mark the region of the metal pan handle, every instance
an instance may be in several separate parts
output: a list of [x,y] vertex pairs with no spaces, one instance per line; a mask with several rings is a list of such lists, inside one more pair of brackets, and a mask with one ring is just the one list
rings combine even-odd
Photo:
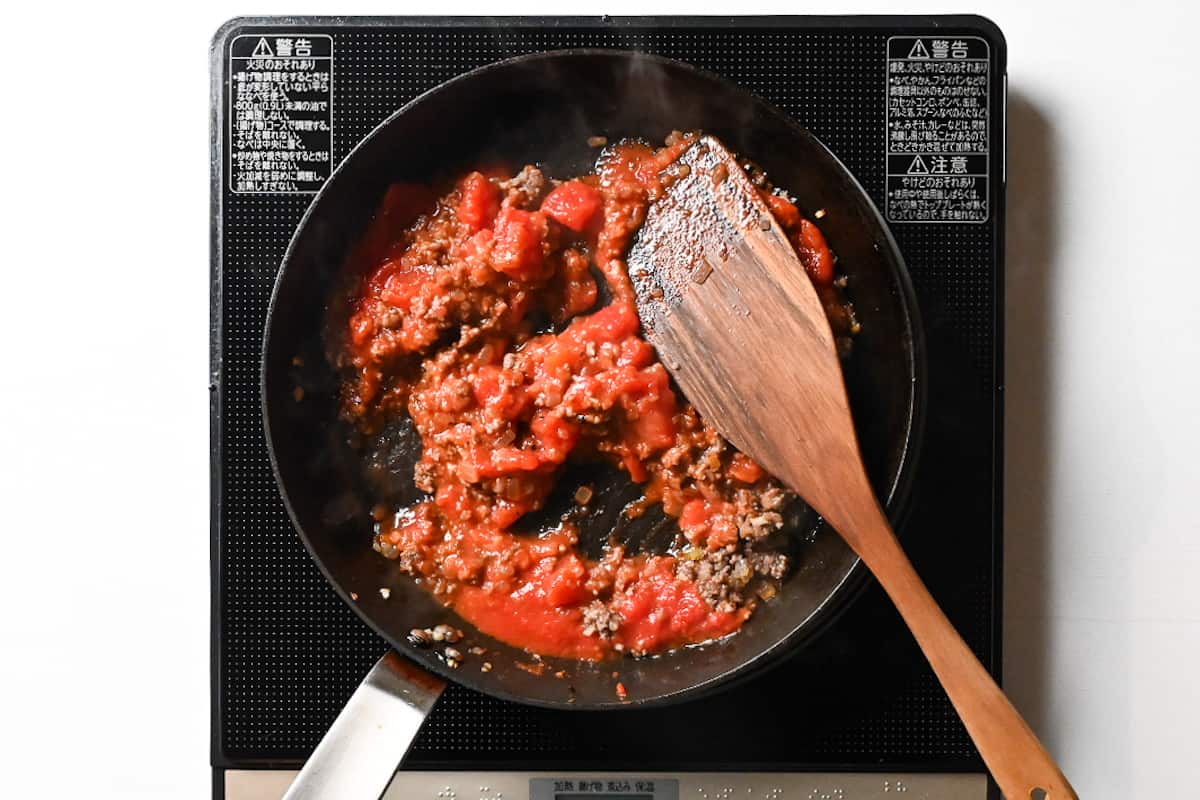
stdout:
[[446,686],[444,681],[401,657],[390,650],[373,667],[358,687],[284,795],[284,800],[378,800],[386,789],[428,714]]

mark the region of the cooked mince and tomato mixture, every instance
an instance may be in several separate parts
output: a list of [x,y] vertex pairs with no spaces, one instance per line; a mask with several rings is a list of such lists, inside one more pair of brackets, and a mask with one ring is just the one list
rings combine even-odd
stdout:
[[[345,418],[368,437],[407,416],[420,434],[422,452],[412,479],[428,498],[408,507],[376,509],[375,548],[484,633],[540,655],[599,661],[617,654],[646,655],[734,634],[791,569],[787,555],[768,543],[793,497],[757,463],[728,444],[678,391],[641,331],[625,255],[651,204],[670,184],[673,163],[694,137],[674,133],[660,149],[635,140],[604,147],[592,173],[559,181],[528,165],[514,175],[475,171],[461,177],[440,197],[427,187],[393,184],[349,261],[355,279],[335,352],[345,377],[341,404]],[[567,464],[613,464],[643,488],[644,498],[626,513],[660,502],[680,532],[666,553],[633,552],[612,540],[598,559],[585,556],[569,514],[548,530],[522,531],[522,517],[543,507]],[[746,167],[795,247],[843,342],[856,324],[835,277],[834,259],[818,227],[754,167]],[[592,499],[586,485],[575,492],[575,503],[586,506]]]

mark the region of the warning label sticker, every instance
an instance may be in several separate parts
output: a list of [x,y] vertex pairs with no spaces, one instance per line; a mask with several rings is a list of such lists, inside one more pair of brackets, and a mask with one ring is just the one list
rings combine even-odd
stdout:
[[239,35],[232,40],[230,54],[229,124],[230,148],[230,188],[234,193],[256,194],[271,193],[296,194],[315,193],[330,175],[332,160],[332,36],[305,34],[264,35]]
[[983,223],[989,218],[989,48],[984,38],[969,36],[941,38],[898,36],[887,41],[887,96],[886,217],[893,222]]

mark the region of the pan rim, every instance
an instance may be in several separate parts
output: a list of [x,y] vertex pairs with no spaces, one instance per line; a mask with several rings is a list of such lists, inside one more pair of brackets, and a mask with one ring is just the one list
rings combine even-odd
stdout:
[[[867,191],[844,163],[804,126],[753,91],[722,76],[682,60],[621,48],[567,48],[525,54],[483,65],[434,86],[392,112],[362,138],[344,156],[302,214],[283,255],[266,310],[259,367],[260,406],[272,475],[290,520],[310,557],[338,596],[377,635],[405,657],[454,684],[523,705],[562,710],[634,710],[673,705],[740,684],[787,660],[830,628],[868,585],[872,577],[855,554],[848,569],[817,606],[788,633],[726,672],[673,691],[621,701],[575,702],[529,697],[501,689],[479,688],[441,662],[418,657],[419,651],[389,634],[354,600],[320,558],[293,505],[278,462],[268,394],[269,350],[282,281],[299,241],[327,190],[337,182],[354,158],[397,119],[461,83],[491,71],[564,58],[593,57],[646,60],[667,69],[682,70],[745,96],[794,134],[820,149],[847,182],[846,193],[854,195],[891,261],[900,296],[898,303],[904,331],[910,343],[908,370],[912,387],[906,412],[904,441],[899,449],[899,465],[880,499],[895,528],[906,514],[924,431],[927,369],[924,336],[915,292],[905,260],[890,230]],[[829,529],[822,520],[817,528]]]

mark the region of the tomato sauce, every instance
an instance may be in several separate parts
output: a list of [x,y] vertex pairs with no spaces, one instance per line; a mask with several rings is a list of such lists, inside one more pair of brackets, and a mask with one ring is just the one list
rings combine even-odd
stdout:
[[[755,588],[782,579],[787,560],[766,542],[782,525],[781,509],[790,496],[758,465],[723,441],[675,389],[650,344],[643,338],[624,255],[650,204],[664,190],[658,175],[691,141],[676,135],[661,149],[630,141],[604,150],[594,173],[555,183],[530,166],[508,180],[474,171],[439,198],[425,187],[393,186],[350,260],[358,275],[340,341],[339,362],[344,369],[343,414],[364,432],[376,431],[400,415],[412,417],[424,448],[413,480],[430,498],[394,513],[377,526],[376,546],[484,633],[542,655],[599,660],[621,653],[648,654],[735,633],[760,600]],[[646,503],[660,502],[681,528],[676,545],[666,554],[634,554],[613,543],[599,560],[584,557],[570,521],[538,534],[518,530],[523,516],[543,506],[565,464],[578,461],[614,463],[645,488]],[[818,229],[785,197],[764,191],[773,212],[789,234],[812,280],[835,301],[833,258]]]

